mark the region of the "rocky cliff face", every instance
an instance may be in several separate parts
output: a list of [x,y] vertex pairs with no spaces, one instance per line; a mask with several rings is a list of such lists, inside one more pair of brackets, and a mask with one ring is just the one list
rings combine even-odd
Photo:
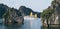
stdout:
[[53,10],[54,8],[55,18],[57,15],[59,20],[60,18],[60,0],[53,0],[51,6],[52,4]]

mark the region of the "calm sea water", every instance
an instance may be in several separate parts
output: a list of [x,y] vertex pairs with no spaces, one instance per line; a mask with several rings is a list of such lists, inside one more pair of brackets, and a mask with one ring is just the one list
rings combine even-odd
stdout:
[[[37,19],[33,19],[29,20],[31,19],[26,19],[24,20],[24,24],[23,25],[17,24],[11,24],[5,25],[1,23],[2,21],[2,19],[0,19],[0,29],[47,29],[49,28],[47,28],[42,26],[42,23],[40,18],[35,18]],[[54,28],[52,27],[48,29],[58,29],[60,29],[55,27],[56,28]]]

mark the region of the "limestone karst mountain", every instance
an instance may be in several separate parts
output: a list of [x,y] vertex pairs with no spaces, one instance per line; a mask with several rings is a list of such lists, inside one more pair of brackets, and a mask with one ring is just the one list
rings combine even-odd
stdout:
[[1,19],[3,15],[7,10],[7,8],[10,8],[6,5],[2,4],[0,4],[0,17]]
[[46,25],[51,24],[49,25],[55,24],[54,27],[56,24],[60,24],[60,20],[59,22],[60,18],[60,0],[53,0],[51,4],[52,5],[48,7],[48,8],[43,11],[41,16],[43,21],[42,20],[43,24],[48,24]]

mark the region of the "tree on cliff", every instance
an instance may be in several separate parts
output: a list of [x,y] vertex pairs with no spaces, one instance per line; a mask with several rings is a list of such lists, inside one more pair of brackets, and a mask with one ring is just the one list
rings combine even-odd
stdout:
[[48,21],[49,23],[49,19],[51,16],[53,12],[54,14],[54,9],[51,9],[49,6],[48,8],[44,10],[41,14],[41,18],[43,19],[42,22],[43,20],[43,25],[46,18],[46,22],[49,28],[49,26]]

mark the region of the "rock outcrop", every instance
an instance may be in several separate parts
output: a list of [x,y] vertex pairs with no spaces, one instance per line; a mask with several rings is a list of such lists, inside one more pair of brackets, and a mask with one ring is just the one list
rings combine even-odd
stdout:
[[[3,22],[10,23],[23,23],[24,21],[23,22],[24,19],[21,13],[19,12],[17,12],[19,11],[13,8],[8,8],[8,9],[3,16],[4,19],[5,17],[5,21]],[[19,16],[19,14],[20,14],[20,15]],[[17,22],[17,20],[18,20],[18,21]]]

